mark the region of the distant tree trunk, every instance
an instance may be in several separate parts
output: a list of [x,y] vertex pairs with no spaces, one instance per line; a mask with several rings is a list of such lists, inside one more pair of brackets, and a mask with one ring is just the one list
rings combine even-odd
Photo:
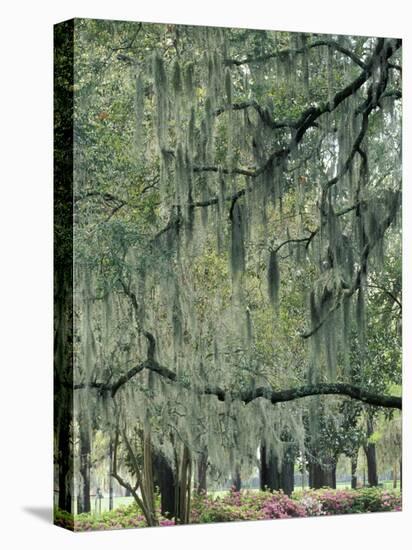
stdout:
[[166,459],[160,453],[156,453],[153,460],[153,464],[155,484],[158,486],[161,499],[161,514],[166,517],[175,517],[177,512],[176,505],[176,480],[174,471]]
[[237,466],[235,473],[235,474],[232,480],[232,485],[236,491],[240,491],[241,489],[242,484],[240,472],[240,470]]
[[334,462],[333,466],[332,467],[332,488],[336,489],[336,476],[337,462]]
[[149,525],[157,525],[158,523],[156,516],[155,503],[154,483],[153,478],[153,450],[151,442],[150,431],[145,431],[143,441],[143,481],[141,489],[143,498],[145,501],[151,520]]
[[351,457],[351,488],[356,490],[357,486],[357,474],[356,476],[357,468],[357,454]]
[[260,454],[260,486],[261,490],[270,490],[270,491],[282,489],[282,491],[289,495],[294,491],[294,461],[287,452],[283,458],[281,467],[279,467],[279,459],[271,453],[267,453],[266,447],[262,444]]
[[109,478],[109,510],[113,510],[113,478],[111,474],[112,474],[113,470],[113,442],[112,437],[110,437],[109,450],[109,469],[110,473]]
[[[378,484],[377,466],[376,451],[376,447],[374,443],[368,442],[364,447],[364,451],[366,456],[367,464],[367,470],[368,482],[369,486],[377,486]],[[374,432],[373,420],[371,416],[367,416],[367,437],[369,438]]]
[[260,487],[262,491],[269,490],[271,491],[279,489],[279,479],[277,458],[273,456],[272,452],[267,452],[267,449],[265,445],[261,445],[260,454]]
[[184,445],[180,467],[179,478],[177,485],[178,490],[176,499],[177,503],[177,510],[176,519],[179,524],[189,524],[191,503],[191,477],[192,473],[190,452],[187,446]]
[[284,493],[290,496],[294,490],[294,461],[289,457],[285,458],[282,463],[282,466],[280,474],[280,487]]
[[398,475],[397,470],[398,466],[396,460],[393,466],[392,476],[393,478],[393,488],[396,489],[397,487],[397,481]]
[[58,507],[62,510],[73,513],[72,504],[72,480],[71,445],[70,441],[71,425],[71,418],[69,414],[65,415],[61,415],[58,427],[58,478],[59,492]]
[[208,455],[206,450],[205,452],[201,453],[198,463],[198,475],[197,492],[207,494],[207,477]]
[[400,467],[399,471],[400,479],[400,488],[402,491],[402,472],[403,474],[402,465],[402,457],[400,460]]
[[309,485],[311,488],[318,489],[327,486],[332,488],[336,488],[336,460],[331,459],[327,459],[322,462],[313,460],[313,461],[309,463]]
[[377,468],[376,457],[376,449],[374,444],[368,444],[366,447],[365,452],[367,460],[367,468],[368,486],[377,486],[378,484]]
[[310,462],[309,467],[309,484],[310,488],[317,489],[324,487],[324,473],[322,469],[321,465],[316,462]]
[[90,456],[91,452],[90,431],[90,427],[87,414],[80,413],[79,418],[79,429],[80,439],[79,443],[80,465],[80,472],[82,480],[81,495],[80,503],[81,505],[77,513],[89,513],[91,509],[90,494]]
[[306,481],[306,466],[305,462],[303,462],[301,472],[302,477],[301,478],[301,487],[303,491],[305,489]]

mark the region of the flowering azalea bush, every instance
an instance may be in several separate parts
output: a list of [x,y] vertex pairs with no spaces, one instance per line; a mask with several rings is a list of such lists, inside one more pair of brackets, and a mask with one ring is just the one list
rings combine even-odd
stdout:
[[327,488],[323,489],[306,491],[300,496],[296,497],[299,501],[306,509],[309,515],[334,515],[356,513],[362,513],[388,511],[401,511],[401,495],[393,491],[383,489],[376,487],[368,487],[355,490],[335,490]]
[[311,498],[318,503],[322,515],[336,515],[352,513],[352,510],[356,496],[354,490],[343,490],[321,489],[314,491],[309,491],[304,493],[303,498]]
[[191,514],[191,523],[204,523],[227,522],[264,519],[262,511],[265,495],[264,493],[253,492],[238,492],[231,490],[226,496],[214,498],[207,495],[195,495],[193,498]]
[[145,527],[146,525],[146,521],[144,517],[134,504],[127,506],[121,506],[111,511],[104,512],[100,515],[86,514],[82,514],[75,516],[75,530],[83,531],[119,529]]
[[[145,518],[134,504],[127,506],[120,506],[113,510],[104,512],[100,514],[87,513],[79,514],[74,516],[66,512],[59,510],[55,510],[55,524],[72,530],[79,531],[111,530],[120,529],[147,527]],[[174,520],[165,519],[159,515],[159,525],[162,526],[174,525]]]
[[232,489],[227,495],[213,499],[213,498],[203,495],[195,497],[192,507],[191,519],[193,523],[232,522],[232,521],[270,519],[284,519],[294,517],[306,517],[308,514],[304,506],[287,496],[282,491],[274,492],[252,491],[236,491]]
[[313,495],[305,493],[299,500],[301,506],[303,506],[306,511],[307,516],[311,517],[312,516],[317,516],[326,515],[326,512],[323,510],[321,502]]
[[[327,488],[316,490],[308,490],[289,497],[281,491],[237,491],[233,489],[223,496],[215,498],[205,494],[193,494],[191,510],[190,523],[210,523],[305,517],[401,510],[401,494],[392,491],[374,487],[354,490],[335,490]],[[81,531],[103,530],[145,527],[147,522],[135,504],[128,506],[119,507],[114,510],[97,515],[91,514],[80,514],[75,516],[59,510],[55,510],[55,523],[60,526]],[[168,519],[161,516],[158,510],[159,526],[170,526],[175,525],[174,519]]]
[[326,488],[318,490],[311,490],[299,493],[290,498],[281,491],[270,492],[254,491],[245,491],[237,492],[233,490],[226,495],[215,499],[209,496],[195,496],[192,507],[191,523],[227,522],[245,520],[276,519],[283,519],[295,517],[307,517],[385,511],[401,511],[401,496],[393,491],[383,490],[379,488],[366,488],[355,490],[336,490]]
[[266,519],[284,518],[297,517],[307,517],[308,513],[304,506],[300,503],[298,503],[281,492],[273,493],[269,499],[265,501],[264,505],[262,510]]

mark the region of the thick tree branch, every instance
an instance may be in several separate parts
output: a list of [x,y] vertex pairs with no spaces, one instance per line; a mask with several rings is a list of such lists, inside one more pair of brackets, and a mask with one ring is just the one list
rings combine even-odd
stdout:
[[270,400],[273,404],[290,401],[313,395],[342,395],[371,405],[389,408],[393,408],[402,409],[402,397],[379,395],[349,384],[339,383],[334,384],[324,383],[325,384],[307,385],[291,389],[276,391],[268,391],[264,388],[258,388],[242,395],[242,401],[247,403],[259,397],[263,397]]
[[[142,331],[148,341],[147,359],[129,370],[118,378],[117,381],[111,383],[109,382],[104,383],[95,381],[88,383],[79,383],[74,385],[73,389],[95,388],[102,394],[109,391],[111,397],[115,397],[118,390],[130,380],[145,369],[156,371],[155,350],[155,340],[152,334],[147,331]],[[125,290],[126,293],[131,299],[135,309],[138,308],[136,296],[132,292]]]
[[248,57],[240,60],[234,59],[227,59],[225,63],[228,65],[240,66],[246,64],[265,61],[278,57],[281,58],[287,58],[291,55],[303,54],[311,49],[324,46],[330,47],[344,54],[363,69],[365,69],[366,65],[355,53],[333,40],[318,40],[304,47],[296,49],[288,49],[280,50],[256,57]]
[[[349,397],[371,405],[384,407],[402,409],[402,397],[379,395],[355,386],[348,384],[341,383],[331,384],[323,383],[325,384],[307,385],[284,390],[272,390],[265,388],[257,388],[253,390],[241,392],[237,396],[232,393],[230,395],[231,399],[238,399],[246,404],[260,397],[268,400],[273,404],[290,401],[314,395],[340,395]],[[167,368],[160,365],[155,361],[149,362],[144,363],[143,367],[174,383],[180,383],[179,379],[176,373]],[[182,382],[181,384],[183,389],[191,389],[201,395],[213,395],[217,397],[219,401],[225,401],[228,397],[228,391],[222,388],[215,386],[207,386],[204,388],[193,388]],[[118,389],[133,377],[124,375],[116,384]],[[144,370],[139,368],[135,374]],[[110,390],[110,386],[104,389]],[[133,369],[127,373],[131,374]]]

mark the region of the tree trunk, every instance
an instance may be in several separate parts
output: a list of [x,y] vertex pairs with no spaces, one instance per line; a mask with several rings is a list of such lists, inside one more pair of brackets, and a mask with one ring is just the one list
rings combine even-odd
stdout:
[[[73,452],[71,435],[73,412],[73,209],[74,204],[73,179],[73,121],[74,95],[67,84],[73,79],[73,56],[59,54],[56,58],[55,73],[55,113],[54,200],[54,377],[54,431],[57,468],[55,472],[59,493],[58,505],[61,510],[73,513]],[[55,31],[55,51],[68,52],[73,45],[73,26],[70,22],[64,32]]]
[[58,429],[58,478],[59,492],[58,507],[63,510],[73,514],[72,503],[72,497],[73,493],[72,488],[72,452],[70,439],[71,425],[71,419],[68,413],[67,415],[62,414],[60,418]]
[[[56,268],[55,279],[54,310],[55,310],[54,323],[55,334],[54,341],[54,426],[56,457],[56,468],[55,473],[59,492],[58,505],[60,509],[74,514],[72,498],[74,494],[73,479],[73,449],[72,445],[73,409],[73,357],[71,351],[73,340],[73,312],[72,291],[73,287],[72,258],[72,250],[66,250],[67,256],[55,255]],[[60,221],[69,232],[71,222],[70,207]],[[70,190],[67,186],[68,197],[62,197],[69,208]],[[55,237],[55,247],[63,234],[57,233]],[[71,243],[71,238],[66,234],[67,242]],[[55,253],[59,252],[56,247]]]
[[232,482],[232,486],[236,492],[241,490],[242,483],[241,480],[240,469],[238,468],[236,468],[235,476],[233,477]]
[[176,516],[177,511],[176,504],[176,477],[173,469],[161,453],[157,453],[154,457],[153,463],[155,484],[158,486],[161,499],[161,513],[163,516],[171,518]]
[[368,486],[377,486],[378,484],[377,468],[376,457],[376,450],[374,444],[368,444],[365,449],[365,451],[367,462],[367,470]]
[[309,486],[314,489],[318,489],[327,486],[332,488],[336,488],[336,460],[330,459],[325,460],[322,462],[314,461],[309,463]]
[[336,489],[336,476],[337,462],[334,462],[333,466],[332,467],[332,488]]
[[309,484],[310,488],[317,489],[321,488],[325,485],[324,482],[324,472],[320,464],[312,461],[309,465]]
[[290,496],[294,490],[294,462],[290,457],[283,459],[280,475],[280,487],[284,493]]
[[79,426],[80,440],[79,444],[80,462],[80,472],[82,480],[80,507],[79,513],[88,513],[91,511],[90,490],[90,455],[91,451],[90,432],[90,428],[87,414],[80,413],[79,418]]
[[392,476],[393,480],[393,488],[396,489],[397,487],[398,471],[397,473],[398,466],[396,460],[393,466]]
[[268,454],[266,447],[262,444],[260,454],[260,486],[261,490],[277,491],[281,489],[285,493],[289,495],[294,491],[294,461],[287,452],[282,461],[282,465],[280,468],[278,458],[271,453]]
[[306,482],[306,466],[305,459],[302,465],[301,472],[302,477],[301,478],[301,486],[303,492],[305,490]]
[[177,486],[178,489],[177,494],[177,507],[176,521],[180,524],[189,524],[191,499],[191,461],[190,452],[186,445],[184,446],[181,460],[179,480]]
[[113,478],[111,474],[112,474],[113,470],[113,443],[112,436],[110,437],[109,450],[109,473],[110,471],[109,480],[109,510],[113,510]]
[[[367,462],[367,466],[368,486],[377,486],[378,484],[377,466],[376,451],[376,447],[374,443],[369,442],[364,446],[364,450],[366,457]],[[372,417],[368,416],[367,421],[367,437],[369,438],[374,432],[373,420]]]
[[[154,488],[152,470],[152,448],[150,440],[150,434],[144,432],[143,441],[143,466],[142,470],[124,429],[122,433],[122,437],[135,471],[135,475],[137,479],[137,483],[132,487],[129,482],[122,478],[118,472],[117,467],[117,455],[119,443],[119,429],[117,428],[115,434],[113,453],[113,470],[112,475],[118,482],[122,486],[130,491],[137,505],[144,515],[148,526],[157,526],[158,524],[154,503]],[[137,490],[140,483],[140,496]]]
[[208,455],[206,450],[200,456],[198,463],[198,477],[197,492],[200,494],[207,494],[207,477]]
[[142,497],[145,502],[148,511],[151,518],[149,525],[152,526],[159,524],[156,517],[154,489],[153,474],[153,458],[151,440],[149,431],[144,433],[143,448],[143,459],[144,457],[143,466],[143,481],[141,489],[142,493]]
[[356,476],[357,468],[357,455],[355,455],[351,457],[351,487],[352,489],[356,489],[357,487],[357,474]]
[[266,446],[261,445],[260,454],[260,487],[262,491],[269,490],[269,491],[278,490],[280,484],[279,479],[278,466],[278,462],[276,457],[274,457],[272,453],[268,452]]

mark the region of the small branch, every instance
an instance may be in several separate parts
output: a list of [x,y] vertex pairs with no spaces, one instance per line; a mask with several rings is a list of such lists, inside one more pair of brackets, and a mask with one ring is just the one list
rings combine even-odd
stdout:
[[400,65],[392,63],[389,63],[388,66],[388,68],[399,71],[401,74],[402,72],[402,67]]
[[268,110],[260,106],[255,100],[250,100],[252,101],[247,101],[219,107],[214,112],[215,116],[219,116],[223,113],[227,111],[231,111],[241,110],[249,108],[254,108],[257,112],[262,120],[268,127],[272,129],[291,128],[295,128],[295,122],[291,120],[288,120],[276,122]]
[[74,202],[78,202],[84,200],[88,198],[97,197],[110,202],[117,202],[122,204],[126,204],[124,200],[109,193],[95,191],[91,191],[86,193],[85,193],[74,198]]
[[295,243],[295,244],[304,242],[308,243],[313,237],[311,236],[315,233],[312,232],[310,236],[301,238],[296,238],[292,239],[292,238],[285,241],[278,245],[274,250],[275,254],[279,252],[283,247],[289,244]]
[[[144,514],[147,521],[150,521],[150,515],[147,509],[145,504],[137,492],[138,488],[141,483],[140,470],[136,461],[135,468],[135,472],[137,480],[134,487],[128,482],[120,476],[117,470],[117,454],[119,442],[119,431],[120,430],[116,429],[113,457],[113,470],[110,475],[119,482],[118,483],[129,491],[133,496],[137,504]],[[135,459],[133,451],[131,457]],[[129,451],[130,444],[128,448]],[[126,437],[127,444],[128,442]]]
[[121,209],[126,205],[126,203],[122,203],[113,208],[109,215],[106,217],[105,221],[106,223]]
[[[323,221],[321,225],[312,231],[307,230],[311,233],[308,237],[295,238],[291,238],[284,241],[277,246],[274,250],[275,253],[279,252],[284,246],[295,243],[296,244],[306,242],[305,248],[307,249],[314,238],[320,231],[320,227],[326,225],[326,221]],[[335,217],[340,217],[360,207],[361,202],[360,202],[345,208],[335,213]],[[361,204],[365,204],[364,202]]]
[[400,310],[402,311],[402,303],[399,299],[395,294],[384,287],[374,284],[369,284],[365,286],[369,287],[367,288],[372,288],[380,290],[393,300],[393,302],[397,304]]

